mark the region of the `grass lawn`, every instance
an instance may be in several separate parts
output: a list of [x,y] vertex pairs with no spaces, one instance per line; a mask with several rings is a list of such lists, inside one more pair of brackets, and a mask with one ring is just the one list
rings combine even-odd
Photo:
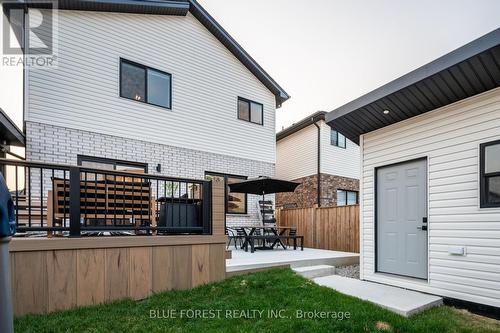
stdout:
[[[199,287],[189,291],[173,291],[157,294],[147,299],[140,301],[127,300],[108,304],[43,315],[30,315],[14,321],[16,332],[196,332],[372,332],[500,332],[500,322],[473,315],[467,312],[444,306],[432,309],[408,319],[366,302],[343,295],[325,287],[321,287],[295,274],[289,269],[281,269],[230,278],[222,282]],[[328,311],[329,318],[297,319],[297,311],[315,311]],[[188,310],[212,310],[212,312],[205,312],[205,316],[216,318],[185,318],[194,314]],[[268,315],[268,310],[274,310],[276,314],[281,314],[282,318],[273,318]],[[166,318],[169,310],[176,310],[172,318]],[[156,316],[160,315],[164,318],[151,318],[151,310]],[[264,310],[261,314],[253,310]]]

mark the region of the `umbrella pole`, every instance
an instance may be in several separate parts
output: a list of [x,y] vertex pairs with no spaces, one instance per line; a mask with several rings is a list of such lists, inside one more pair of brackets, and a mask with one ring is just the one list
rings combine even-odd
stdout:
[[[262,194],[262,207],[264,207],[265,191],[263,191]],[[262,224],[264,227],[264,212],[261,213],[262,219]]]

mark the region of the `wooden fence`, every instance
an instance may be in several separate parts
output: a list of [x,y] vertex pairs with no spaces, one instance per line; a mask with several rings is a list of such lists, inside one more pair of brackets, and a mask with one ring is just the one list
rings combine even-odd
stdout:
[[293,227],[297,229],[297,233],[304,236],[304,246],[306,247],[330,250],[353,252],[359,253],[359,205],[352,205],[348,206],[323,208],[304,208],[282,209],[278,210],[277,215],[278,224],[281,226]]

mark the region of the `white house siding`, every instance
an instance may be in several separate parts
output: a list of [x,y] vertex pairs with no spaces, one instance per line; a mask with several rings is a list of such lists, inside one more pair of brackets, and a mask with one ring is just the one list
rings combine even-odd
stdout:
[[360,150],[358,145],[346,138],[346,149],[331,145],[331,129],[323,120],[321,123],[321,143],[322,147],[321,166],[321,172],[333,175],[356,179],[360,178],[359,162],[360,160]]
[[276,174],[278,178],[289,180],[293,180],[312,175],[317,173],[317,128],[313,125],[311,125],[280,140],[276,144]]
[[[190,13],[185,17],[170,16],[76,11],[59,11],[58,46],[58,69],[28,69],[27,80],[25,121],[40,123],[185,148],[270,163],[275,163],[275,96],[243,65]],[[172,110],[145,104],[119,97],[119,61],[120,57],[172,74],[173,95]],[[237,119],[237,99],[238,95],[264,104],[264,127]]]
[[[493,90],[364,135],[362,139],[363,154],[362,159],[362,230],[361,234],[362,250],[362,278],[428,292],[459,299],[500,307],[500,209],[479,209],[479,144],[500,139],[500,88]],[[374,168],[420,157],[428,157],[429,225],[429,281],[419,281],[374,273]],[[464,246],[467,252],[465,256],[450,255],[448,251],[450,246]]]
[[[298,131],[278,141],[276,151],[276,173],[279,178],[291,180],[313,175],[317,173],[317,129],[314,125],[310,125],[305,128]],[[346,145],[346,149],[331,145],[330,136],[331,128],[327,125],[325,121],[318,122],[321,129],[321,172],[327,174],[356,179],[359,179],[359,167],[360,153],[359,146],[347,139]]]
[[[148,164],[148,173],[158,175],[196,179],[203,179],[206,171],[254,177],[261,175],[274,175],[274,164],[265,162],[221,155],[132,139],[127,139],[120,137],[38,123],[26,122],[26,131],[32,134],[27,137],[26,150],[27,160],[69,165],[77,165],[77,155],[84,155],[139,162]],[[228,226],[237,225],[253,225],[259,223],[256,200],[259,200],[260,196],[248,195],[248,215],[227,214],[226,221]],[[40,177],[36,173],[32,178],[32,184],[35,192],[38,187]],[[161,163],[161,173],[156,172],[155,167]],[[45,192],[50,188],[50,183],[44,185]]]

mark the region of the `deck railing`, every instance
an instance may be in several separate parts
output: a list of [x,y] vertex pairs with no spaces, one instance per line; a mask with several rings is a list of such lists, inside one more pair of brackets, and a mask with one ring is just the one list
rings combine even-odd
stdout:
[[4,167],[4,175],[10,190],[15,208],[16,218],[17,236],[58,235],[75,237],[99,235],[104,234],[108,235],[139,234],[149,235],[156,234],[211,234],[211,182],[207,181],[109,170],[95,169],[85,167],[42,163],[5,159],[0,159],[0,166]]

